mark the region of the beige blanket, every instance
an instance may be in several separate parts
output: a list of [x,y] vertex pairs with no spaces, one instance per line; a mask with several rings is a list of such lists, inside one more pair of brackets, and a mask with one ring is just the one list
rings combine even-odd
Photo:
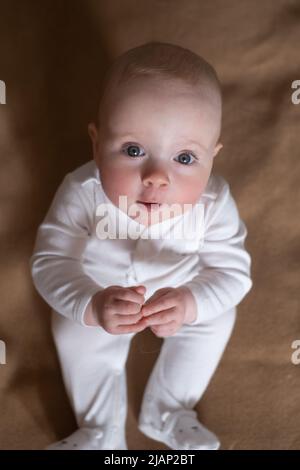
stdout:
[[[188,47],[207,58],[216,68],[223,84],[224,102],[223,149],[216,159],[216,169],[228,180],[249,233],[247,244],[253,258],[253,289],[239,307],[238,320],[231,340],[215,375],[197,409],[201,420],[220,437],[223,449],[300,449],[300,366],[292,363],[292,342],[300,338],[299,284],[300,274],[300,193],[300,105],[291,104],[292,82],[300,78],[300,6],[298,0],[189,0],[149,0],[82,1],[52,0],[34,1],[0,0],[0,79],[6,83],[6,104],[0,105],[0,290],[1,307],[0,338],[6,344],[6,364],[0,365],[0,449],[41,449],[52,441],[65,436],[75,429],[75,421],[63,387],[59,366],[49,328],[49,308],[37,294],[32,284],[28,263],[37,229],[63,176],[92,157],[87,132],[87,123],[95,116],[99,81],[109,60],[126,49],[153,39],[171,42]],[[134,338],[127,366],[129,401],[127,428],[129,449],[163,449],[167,447],[143,436],[137,429],[137,417],[146,380],[158,354],[161,341],[147,330]]]

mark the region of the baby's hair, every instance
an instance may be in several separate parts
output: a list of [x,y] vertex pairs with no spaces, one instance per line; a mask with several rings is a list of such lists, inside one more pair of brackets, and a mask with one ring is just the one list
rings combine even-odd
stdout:
[[102,93],[100,99],[98,121],[100,120],[102,105],[105,100],[119,85],[142,78],[149,78],[161,80],[180,80],[199,91],[200,96],[211,101],[221,110],[222,96],[220,83],[215,70],[205,59],[190,50],[177,45],[160,42],[149,42],[131,49],[117,57],[111,64],[103,78],[102,87]]

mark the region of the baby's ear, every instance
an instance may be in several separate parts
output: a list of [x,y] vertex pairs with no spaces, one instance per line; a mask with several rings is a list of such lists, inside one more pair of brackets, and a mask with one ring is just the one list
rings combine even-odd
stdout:
[[92,141],[93,142],[97,141],[98,137],[98,130],[94,122],[92,122],[88,124],[88,132],[90,137]]
[[91,139],[93,147],[93,150],[94,158],[97,153],[98,143],[98,130],[95,124],[95,123],[92,122],[88,124],[88,133]]
[[224,145],[220,142],[218,142],[215,147],[213,154],[213,157],[215,157],[222,148],[223,146]]

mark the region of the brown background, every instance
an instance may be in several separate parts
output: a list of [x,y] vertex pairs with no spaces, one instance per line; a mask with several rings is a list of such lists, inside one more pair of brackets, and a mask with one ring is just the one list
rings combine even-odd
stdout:
[[[300,226],[299,169],[300,147],[300,107],[291,103],[291,82],[300,78],[300,5],[298,0],[216,0],[212,1],[184,0],[106,0],[50,0],[32,1],[0,0],[0,77],[7,85],[7,105],[0,105],[0,310],[0,338],[7,344],[7,365],[0,365],[0,449],[39,449],[75,430],[75,422],[63,388],[58,362],[49,329],[49,308],[34,290],[28,266],[36,231],[64,174],[89,160],[91,153],[86,124],[95,116],[99,81],[109,60],[127,49],[151,40],[172,42],[189,48],[202,55],[216,67],[223,85],[224,95],[223,149],[217,158],[216,168],[229,182],[249,232],[247,247],[253,256],[253,289],[240,306],[238,319],[232,338],[218,369],[197,409],[201,420],[219,435],[224,449],[300,449],[300,367],[291,363],[292,341],[300,338],[299,291]],[[147,330],[134,338],[128,362],[129,406],[127,428],[129,449],[162,449],[167,448],[141,435],[137,428],[137,416],[147,378],[158,353],[161,341]]]

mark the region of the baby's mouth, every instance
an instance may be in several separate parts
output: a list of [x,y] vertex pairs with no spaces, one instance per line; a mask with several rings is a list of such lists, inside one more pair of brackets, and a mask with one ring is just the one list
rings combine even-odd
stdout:
[[162,205],[161,203],[153,202],[137,201],[138,204],[142,204],[149,212],[155,210],[160,209],[158,208]]

